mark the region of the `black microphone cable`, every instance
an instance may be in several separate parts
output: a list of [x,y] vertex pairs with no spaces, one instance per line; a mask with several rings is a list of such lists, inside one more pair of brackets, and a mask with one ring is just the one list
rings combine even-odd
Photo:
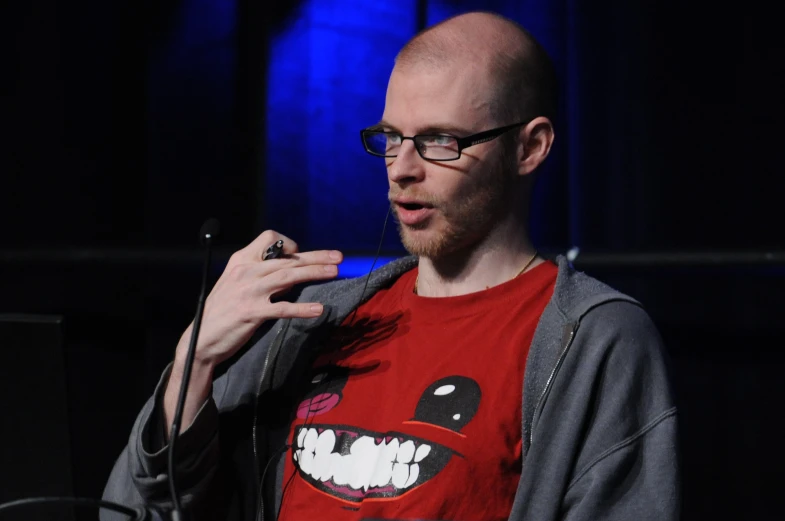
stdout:
[[21,508],[42,505],[50,505],[84,507],[91,507],[107,509],[127,516],[133,521],[162,520],[160,513],[141,508],[132,508],[108,501],[89,498],[65,497],[52,497],[37,497],[27,498],[10,501],[0,505],[0,514],[16,509]]
[[364,286],[357,304],[352,314],[351,318],[346,324],[350,324],[354,321],[357,311],[362,303],[366,291],[368,286],[371,275],[377,262],[381,252],[388,222],[392,211],[392,207],[391,204],[388,208],[384,222],[380,239],[374,259],[365,280]]

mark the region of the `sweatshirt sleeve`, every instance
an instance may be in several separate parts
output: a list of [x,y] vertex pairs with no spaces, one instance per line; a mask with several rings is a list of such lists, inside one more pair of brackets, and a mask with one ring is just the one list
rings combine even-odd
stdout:
[[[164,428],[162,402],[171,369],[171,364],[164,372],[154,393],[142,409],[135,422],[127,445],[116,462],[104,491],[103,499],[133,507],[150,506],[166,510],[171,508],[168,483],[168,446],[164,442]],[[178,487],[181,493],[183,507],[189,506],[197,498],[206,496],[217,471],[220,457],[218,439],[218,411],[215,398],[224,387],[227,374],[214,382],[212,395],[202,406],[190,426],[182,432],[178,440],[175,465],[177,469]],[[102,510],[100,518],[105,521],[124,520],[125,516]]]
[[576,418],[579,435],[574,465],[563,498],[561,518],[567,521],[595,519],[676,521],[680,514],[680,483],[677,434],[677,417],[664,346],[654,324],[642,309],[629,303],[619,302],[602,306],[585,317],[579,334],[584,335],[583,344],[590,343],[595,347],[579,354],[588,372],[578,370],[573,376],[582,382],[573,388],[584,394],[584,413]]

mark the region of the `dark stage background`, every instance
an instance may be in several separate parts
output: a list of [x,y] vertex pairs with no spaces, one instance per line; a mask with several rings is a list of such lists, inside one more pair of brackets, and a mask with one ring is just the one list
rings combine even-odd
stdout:
[[[212,269],[215,278],[229,254],[270,226],[296,239],[303,248],[332,247],[366,258],[375,251],[386,210],[384,165],[362,151],[357,131],[380,118],[387,78],[396,50],[419,29],[455,13],[483,7],[511,17],[530,29],[551,53],[563,84],[556,145],[538,184],[533,211],[533,233],[539,247],[554,254],[579,246],[577,266],[641,300],[659,325],[671,353],[681,405],[685,520],[781,519],[785,383],[783,297],[785,286],[785,167],[785,35],[776,8],[753,2],[730,4],[632,0],[428,1],[308,1],[270,4],[250,0],[112,1],[41,1],[3,3],[0,168],[0,208],[4,222],[0,256],[0,334],[3,422],[0,501],[33,494],[68,493],[97,498],[140,408],[195,309],[200,267],[197,232],[205,218],[215,216],[223,222],[223,242]],[[402,254],[395,232],[390,229],[382,244],[386,258]]]

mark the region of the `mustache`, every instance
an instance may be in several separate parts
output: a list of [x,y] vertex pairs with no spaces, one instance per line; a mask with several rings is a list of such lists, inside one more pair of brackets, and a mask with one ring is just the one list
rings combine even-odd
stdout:
[[417,191],[390,190],[388,193],[388,200],[391,204],[394,199],[404,198],[407,199],[412,199],[429,205],[437,208],[441,203],[440,199],[433,195]]

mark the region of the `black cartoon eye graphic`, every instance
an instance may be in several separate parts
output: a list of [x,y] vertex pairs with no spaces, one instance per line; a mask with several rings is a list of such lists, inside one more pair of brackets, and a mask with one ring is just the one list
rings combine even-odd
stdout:
[[481,391],[479,386],[473,379],[462,376],[451,376],[439,380],[430,385],[423,393],[416,407],[414,420],[444,427],[457,432],[469,422],[477,412],[481,397]]
[[349,374],[349,369],[333,365],[331,366],[324,366],[317,369],[313,372],[308,383],[308,390],[305,396],[307,398],[324,393],[329,393],[342,394],[342,391],[347,382]]

